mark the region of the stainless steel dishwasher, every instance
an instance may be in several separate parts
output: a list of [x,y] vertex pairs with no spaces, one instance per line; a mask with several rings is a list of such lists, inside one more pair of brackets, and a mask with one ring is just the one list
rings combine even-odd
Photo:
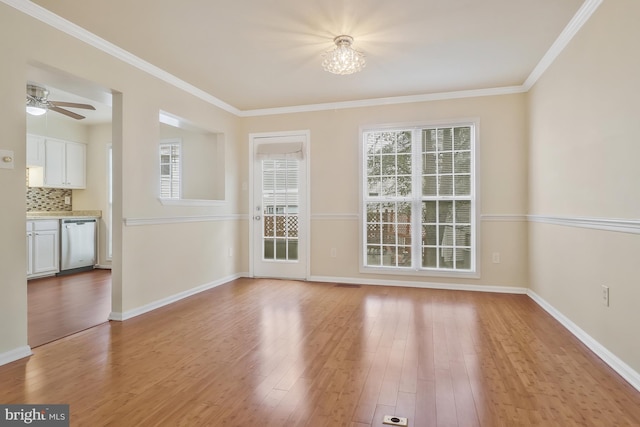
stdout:
[[96,219],[63,219],[61,222],[61,238],[60,274],[89,269],[93,269],[96,263]]

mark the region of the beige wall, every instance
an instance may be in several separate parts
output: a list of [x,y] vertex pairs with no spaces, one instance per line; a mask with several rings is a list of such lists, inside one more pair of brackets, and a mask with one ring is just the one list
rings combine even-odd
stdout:
[[[209,131],[224,133],[227,160],[234,163],[238,157],[238,118],[152,77],[147,74],[27,16],[4,4],[0,4],[0,55],[4,65],[0,70],[0,111],[3,121],[0,131],[0,149],[15,150],[15,169],[0,171],[0,197],[2,201],[0,212],[0,320],[0,357],[27,345],[26,298],[25,188],[24,178],[26,121],[24,107],[25,88],[29,68],[43,66],[50,72],[72,75],[122,94],[114,97],[114,120],[122,114],[122,122],[114,126],[113,141],[116,152],[116,213],[114,267],[114,312],[124,312],[246,270],[242,257],[238,255],[229,263],[228,246],[240,253],[246,240],[246,221],[231,220],[200,223],[202,233],[193,232],[195,223],[179,223],[183,217],[226,215],[240,213],[240,174],[233,168],[227,171],[226,204],[218,207],[163,207],[156,198],[157,168],[158,110],[170,111]],[[158,261],[170,258],[183,266],[181,280],[172,280],[173,276],[157,274]],[[132,226],[121,225],[122,218],[153,219],[163,218],[178,222],[170,224]],[[102,186],[97,171],[88,175],[90,185]],[[100,163],[105,152],[90,150],[89,158]],[[182,235],[189,236],[189,244],[174,243]],[[86,204],[93,208],[94,202],[78,197],[79,206]],[[108,142],[96,132],[95,136],[101,145]],[[225,250],[212,250],[211,241]]]
[[108,203],[108,176],[107,172],[108,162],[108,148],[112,140],[112,123],[107,123],[88,126],[88,141],[86,159],[87,181],[87,188],[83,190],[74,190],[73,197],[73,210],[102,210],[102,216],[98,222],[98,265],[107,267],[111,265],[111,261],[108,257],[108,228],[109,224]]
[[[24,221],[25,114],[23,105],[28,64],[44,64],[114,90],[114,177],[114,312],[126,312],[228,276],[248,271],[248,224],[246,219],[180,223],[179,218],[248,213],[248,133],[311,130],[311,274],[318,277],[529,287],[633,368],[640,372],[640,341],[635,338],[634,326],[640,323],[637,253],[640,249],[639,235],[521,221],[523,215],[636,219],[640,210],[640,200],[637,196],[640,120],[640,107],[636,100],[640,87],[640,56],[635,54],[640,36],[640,3],[632,0],[605,1],[529,94],[428,102],[239,119],[24,15],[0,3],[0,56],[8,66],[0,68],[0,113],[4,119],[0,131],[0,149],[15,150],[16,168],[0,171],[0,294],[0,337],[0,355],[26,345],[26,293]],[[447,120],[464,118],[479,118],[481,273],[480,279],[451,279],[423,276],[373,276],[358,272],[358,159],[360,126],[379,124]],[[222,133],[225,145],[225,205],[214,207],[162,206],[157,199],[158,110],[170,111],[209,131]],[[611,306],[600,305],[600,285],[611,287]],[[106,143],[105,133],[94,129],[89,139]],[[89,173],[89,182],[99,186],[99,171]],[[492,252],[501,252],[501,264],[491,263]],[[79,197],[77,202],[91,208],[95,201]],[[145,225],[144,220],[167,220],[166,224]],[[123,225],[123,220],[141,220],[143,225]],[[90,158],[100,162],[100,151],[90,151]],[[337,258],[330,258],[330,248],[337,248]],[[345,214],[333,220],[329,214]]]
[[53,114],[47,114],[39,116],[26,115],[27,133],[37,135],[60,139],[68,141],[88,143],[88,127],[79,122],[62,119],[58,113]]
[[218,138],[218,134],[203,131],[199,129],[188,129],[171,126],[160,123],[160,140],[177,139],[181,142],[181,164],[182,198],[200,200],[225,200],[224,188],[225,184],[224,141],[223,137]]
[[[637,43],[640,38],[640,2],[632,0],[618,0],[604,2],[532,90],[529,96],[530,112],[530,210],[532,214],[573,218],[636,219],[640,218],[640,200],[638,196],[640,145],[640,105],[637,100],[640,93],[640,60]],[[637,338],[637,327],[640,323],[640,287],[637,280],[640,275],[640,236],[635,234],[535,223],[530,224],[530,265],[532,290],[543,298],[636,371],[640,371],[640,342]],[[601,302],[601,285],[610,286],[610,307],[604,307]]]
[[[513,221],[497,221],[493,218],[484,218],[481,222],[481,278],[475,279],[445,278],[421,275],[397,276],[364,275],[359,272],[359,223],[357,217],[359,207],[358,192],[359,137],[360,127],[378,124],[422,122],[463,119],[479,119],[480,199],[481,215],[525,215],[527,207],[527,179],[526,110],[524,94],[499,96],[329,111],[302,113],[248,118],[244,120],[244,133],[254,133],[299,130],[310,130],[311,258],[311,276],[356,279],[372,279],[498,286],[527,287],[527,225],[522,219]],[[501,264],[492,264],[491,252],[501,252]],[[349,214],[347,218],[337,219],[325,214]],[[336,248],[337,258],[330,258],[331,248]]]

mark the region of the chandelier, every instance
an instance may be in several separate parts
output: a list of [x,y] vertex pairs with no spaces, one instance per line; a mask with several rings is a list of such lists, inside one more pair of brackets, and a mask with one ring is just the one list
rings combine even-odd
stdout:
[[340,35],[334,38],[335,48],[327,52],[323,56],[322,67],[329,72],[340,75],[348,75],[362,70],[365,66],[365,61],[364,56],[361,52],[354,50],[351,46],[353,38],[347,35]]

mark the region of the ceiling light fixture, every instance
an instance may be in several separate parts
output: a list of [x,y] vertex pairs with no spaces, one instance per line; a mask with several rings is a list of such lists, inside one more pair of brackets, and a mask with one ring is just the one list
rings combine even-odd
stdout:
[[47,111],[46,105],[43,104],[32,98],[27,98],[26,107],[26,111],[27,113],[35,116],[39,116],[45,114]]
[[362,70],[365,66],[365,62],[364,55],[360,52],[352,48],[353,38],[347,35],[340,35],[334,38],[335,48],[325,53],[323,57],[322,67],[329,72],[340,75],[348,75]]

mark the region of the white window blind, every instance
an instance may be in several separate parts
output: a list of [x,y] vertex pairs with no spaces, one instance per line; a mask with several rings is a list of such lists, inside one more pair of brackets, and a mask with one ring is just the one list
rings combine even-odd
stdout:
[[468,272],[475,271],[475,201],[474,156],[475,126],[471,124],[457,125],[389,130],[371,130],[363,133],[364,170],[363,183],[363,262],[365,267],[412,270],[444,270]]
[[160,143],[160,198],[167,199],[181,199],[181,166],[182,162],[181,155],[181,144],[179,140],[173,140],[169,141],[164,141]]

